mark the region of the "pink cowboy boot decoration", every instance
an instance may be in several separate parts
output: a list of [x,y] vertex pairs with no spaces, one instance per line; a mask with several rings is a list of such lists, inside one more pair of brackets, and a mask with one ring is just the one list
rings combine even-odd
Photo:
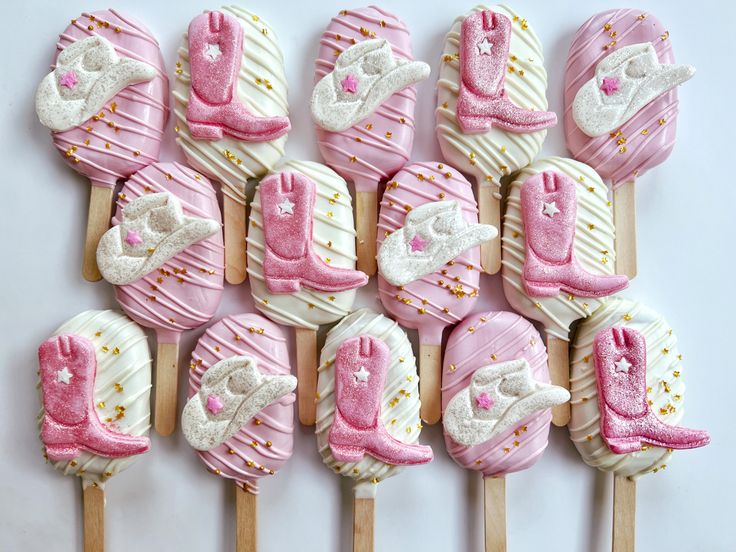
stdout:
[[48,457],[52,461],[69,460],[79,456],[81,449],[100,456],[111,458],[125,457],[145,452],[151,447],[148,437],[135,437],[113,431],[108,427],[102,424],[96,413],[93,398],[97,362],[93,344],[85,338],[75,335],[62,335],[49,338],[39,347],[39,358],[44,410],[41,435]]
[[601,275],[588,272],[579,264],[574,255],[575,230],[577,205],[575,183],[569,176],[553,171],[548,171],[534,175],[525,181],[521,190],[521,203],[526,242],[526,254],[523,271],[523,280],[528,295],[535,297],[550,297],[559,294],[561,290],[582,297],[595,297],[608,296],[628,286],[628,277],[621,275]]
[[646,366],[646,344],[644,336],[632,328],[613,327],[599,332],[594,340],[594,352],[599,396],[601,436],[610,450],[618,455],[640,451],[644,443],[664,448],[687,449],[705,446],[710,442],[709,434],[703,430],[695,430],[667,424],[659,419],[651,409],[647,400]]
[[315,253],[312,245],[313,213],[316,195],[316,184],[302,173],[283,172],[266,177],[259,185],[265,247],[263,271],[268,290],[272,293],[292,293],[300,290],[301,286],[321,292],[344,291],[365,285],[369,279],[363,272],[330,266]]
[[389,365],[390,352],[385,342],[368,335],[362,335],[345,341],[337,348],[335,360],[335,383],[336,401],[335,416],[328,439],[332,454],[335,460],[343,462],[359,462],[366,453],[383,462],[394,465],[411,465],[427,463],[433,458],[432,449],[428,446],[403,443],[389,434],[380,418],[382,396]]
[[238,75],[240,71],[243,45],[243,29],[237,19],[221,12],[214,11],[205,13],[193,19],[189,27],[188,33],[191,74],[191,87],[186,117],[192,137],[208,140],[221,139],[224,133],[237,139],[252,142],[271,141],[285,134],[290,128],[289,117],[260,117],[253,114],[239,99],[237,92]]
[[557,121],[555,112],[531,111],[515,106],[506,95],[504,85],[508,57],[511,32],[511,23],[507,17],[489,10],[470,14],[465,18],[461,26],[460,49],[461,81],[456,111],[458,123],[465,134],[486,133],[493,125],[513,133],[526,133],[541,130],[555,125]]

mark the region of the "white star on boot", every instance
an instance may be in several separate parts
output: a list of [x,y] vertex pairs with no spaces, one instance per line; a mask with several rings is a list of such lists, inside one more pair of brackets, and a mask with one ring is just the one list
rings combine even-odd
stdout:
[[363,382],[367,382],[369,378],[370,374],[370,372],[366,370],[364,366],[360,366],[359,371],[354,372],[353,374],[357,381]]
[[222,54],[219,44],[207,44],[204,54],[212,61],[216,61]]
[[493,45],[488,39],[488,37],[484,37],[484,39],[480,42],[477,45],[479,51],[479,55],[491,55],[491,52]]
[[57,371],[57,382],[60,382],[65,384],[69,384],[71,379],[73,376],[69,371],[67,367],[65,367],[61,370]]
[[543,213],[551,218],[553,218],[555,214],[559,213],[561,211],[557,208],[555,200],[554,202],[547,203],[543,203],[544,207],[543,209]]
[[295,205],[287,198],[285,198],[283,202],[279,204],[278,205],[278,209],[279,207],[280,214],[293,214],[293,209]]

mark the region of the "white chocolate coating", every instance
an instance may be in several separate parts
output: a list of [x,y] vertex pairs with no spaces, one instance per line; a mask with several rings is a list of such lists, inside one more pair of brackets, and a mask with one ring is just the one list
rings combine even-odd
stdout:
[[[500,178],[528,165],[537,155],[546,136],[546,130],[529,133],[513,133],[494,127],[484,134],[464,134],[457,123],[455,110],[460,84],[459,44],[461,26],[466,14],[457,18],[445,39],[437,88],[436,132],[444,158],[452,165],[462,172],[472,175],[479,184],[500,186]],[[508,96],[515,105],[527,109],[546,111],[548,106],[546,97],[547,79],[541,43],[528,22],[507,6],[499,5],[490,9],[509,18],[512,24],[508,65],[505,81],[505,89]],[[490,8],[479,5],[471,11],[483,11]]]
[[647,358],[647,396],[652,410],[661,420],[670,425],[678,425],[684,416],[683,399],[685,388],[681,375],[682,365],[676,338],[670,326],[662,316],[649,308],[629,300],[616,297],[611,299],[578,327],[571,352],[571,419],[569,426],[571,438],[585,463],[596,468],[635,479],[647,473],[656,472],[665,467],[672,453],[671,449],[649,446],[644,451],[621,455],[610,452],[600,434],[600,420],[593,346],[595,335],[600,331],[614,326],[634,328],[646,338]]
[[332,456],[328,439],[334,416],[335,406],[334,363],[336,350],[341,343],[350,338],[367,334],[382,340],[389,347],[391,359],[381,403],[381,419],[389,433],[400,441],[412,444],[418,441],[421,429],[419,413],[420,405],[418,388],[419,378],[416,372],[416,364],[411,345],[405,333],[396,322],[385,316],[366,309],[361,309],[346,317],[328,333],[321,353],[318,371],[318,397],[315,428],[319,451],[326,465],[336,473],[353,478],[356,483],[356,496],[373,496],[377,483],[398,473],[402,468],[379,461],[367,453],[359,463],[338,462]]
[[576,182],[577,206],[576,233],[573,247],[575,256],[582,267],[593,274],[611,275],[615,273],[614,229],[612,211],[608,197],[608,189],[594,170],[585,164],[566,158],[551,157],[538,160],[520,172],[509,186],[506,209],[503,219],[502,248],[502,271],[504,292],[507,300],[516,311],[528,318],[541,322],[549,335],[565,341],[569,341],[569,327],[576,320],[590,316],[607,298],[575,297],[563,292],[554,297],[540,298],[527,296],[521,279],[525,257],[525,237],[522,219],[520,195],[521,187],[530,176],[546,171],[555,171],[566,174]]
[[[262,176],[271,171],[283,156],[287,135],[268,142],[246,142],[227,136],[213,141],[193,139],[189,133],[186,117],[190,86],[190,70],[188,50],[188,37],[185,31],[178,53],[173,90],[174,110],[176,117],[177,141],[192,167],[223,184],[222,192],[245,206],[245,186],[248,179]],[[238,85],[238,97],[256,116],[288,116],[287,84],[284,70],[283,57],[273,29],[257,15],[239,6],[224,6],[220,11],[237,18],[243,27],[243,52]]]
[[[264,239],[259,189],[257,189],[251,205],[250,222],[247,240],[248,273],[250,277],[250,286],[255,305],[262,313],[277,323],[316,330],[320,325],[333,322],[347,315],[352,308],[356,293],[355,289],[342,292],[316,292],[303,287],[300,291],[288,294],[271,294],[266,286],[263,274]],[[306,161],[288,161],[278,167],[274,172],[300,172],[316,183],[316,197],[314,209],[313,240],[314,251],[331,266],[354,269],[357,258],[355,247],[355,231],[351,198],[346,182],[331,169],[318,163]]]
[[[112,424],[116,431],[135,436],[148,436],[150,424],[151,356],[146,335],[138,325],[120,312],[112,310],[97,311],[91,310],[77,315],[58,328],[53,335],[74,334],[89,339],[96,348],[97,366],[94,393],[94,402],[97,414],[104,425]],[[72,474],[81,477],[85,486],[93,483],[102,486],[107,479],[130,466],[139,455],[121,458],[106,458],[83,451],[78,457],[72,460],[53,462],[53,466],[66,474]],[[39,430],[44,414],[42,407],[39,417]]]

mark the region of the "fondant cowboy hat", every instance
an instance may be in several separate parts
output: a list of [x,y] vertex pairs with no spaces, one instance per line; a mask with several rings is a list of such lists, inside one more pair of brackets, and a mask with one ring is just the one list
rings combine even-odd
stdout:
[[182,415],[182,429],[185,437],[193,448],[204,451],[215,448],[237,433],[243,426],[261,410],[285,397],[296,388],[297,380],[293,375],[268,375],[261,373],[253,357],[245,355],[232,357],[221,360],[206,370],[202,378],[200,390],[188,400]]
[[163,192],[144,195],[132,201],[122,209],[122,222],[110,229],[101,237],[97,250],[97,263],[103,277],[110,283],[116,285],[128,284],[159,268],[168,260],[191,245],[219,231],[221,227],[220,223],[214,220],[184,215],[178,197],[168,192]]
[[688,65],[669,65],[660,63],[655,49],[651,42],[647,42],[623,47],[610,54],[597,65],[594,77],[585,83],[578,91],[573,103],[573,117],[578,127],[587,135],[593,137],[604,135],[616,130],[652,101],[666,92],[688,80],[695,74],[695,68]]
[[472,376],[470,385],[459,392],[450,400],[444,414],[443,423],[445,430],[453,440],[462,445],[473,446],[486,442],[504,431],[512,428],[522,420],[533,413],[567,402],[570,397],[569,392],[561,387],[540,382],[532,379],[530,367],[526,359],[522,358],[481,367]]
[[363,41],[349,47],[338,56],[333,71],[327,74],[315,85],[311,100],[311,110],[314,121],[324,129],[337,132],[348,129],[369,115],[394,93],[429,77],[430,69],[426,63],[398,58],[393,55],[390,44],[385,39],[372,39]]
[[404,226],[390,234],[383,242],[378,253],[377,260],[381,275],[391,284],[397,286],[405,285],[435,271],[464,251],[496,237],[497,229],[492,225],[468,223],[463,217],[459,203],[453,199],[426,203],[411,210],[406,216]]
[[69,44],[58,56],[55,69],[44,77],[36,92],[36,110],[41,123],[54,131],[64,131],[79,125],[101,110],[108,101],[123,89],[129,85],[152,80],[156,75],[156,69],[147,63],[126,57],[119,56],[110,42],[101,36],[95,35]]

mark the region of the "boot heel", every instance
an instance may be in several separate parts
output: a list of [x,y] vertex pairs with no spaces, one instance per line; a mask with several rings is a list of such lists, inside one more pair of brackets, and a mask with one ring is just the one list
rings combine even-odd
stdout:
[[613,452],[617,454],[626,454],[641,451],[642,442],[638,437],[631,437],[629,438],[607,438],[606,443],[608,447]]
[[480,134],[488,132],[491,127],[487,118],[475,117],[466,114],[463,118],[463,123],[462,128],[465,134]]
[[218,140],[222,138],[223,134],[222,130],[219,126],[202,123],[189,122],[189,127],[190,133],[194,138],[208,140]]
[[269,278],[269,282],[268,286],[269,290],[273,293],[293,293],[299,291],[301,288],[300,281],[297,279],[279,279]]
[[355,463],[360,461],[363,457],[365,452],[364,449],[356,447],[341,445],[337,445],[330,443],[331,452],[336,461]]
[[547,285],[526,280],[525,285],[528,295],[532,297],[552,297],[557,296],[560,292],[560,286],[553,284]]
[[57,461],[70,460],[75,458],[80,455],[80,450],[75,445],[69,444],[67,445],[58,445],[46,446],[46,453],[50,461]]

